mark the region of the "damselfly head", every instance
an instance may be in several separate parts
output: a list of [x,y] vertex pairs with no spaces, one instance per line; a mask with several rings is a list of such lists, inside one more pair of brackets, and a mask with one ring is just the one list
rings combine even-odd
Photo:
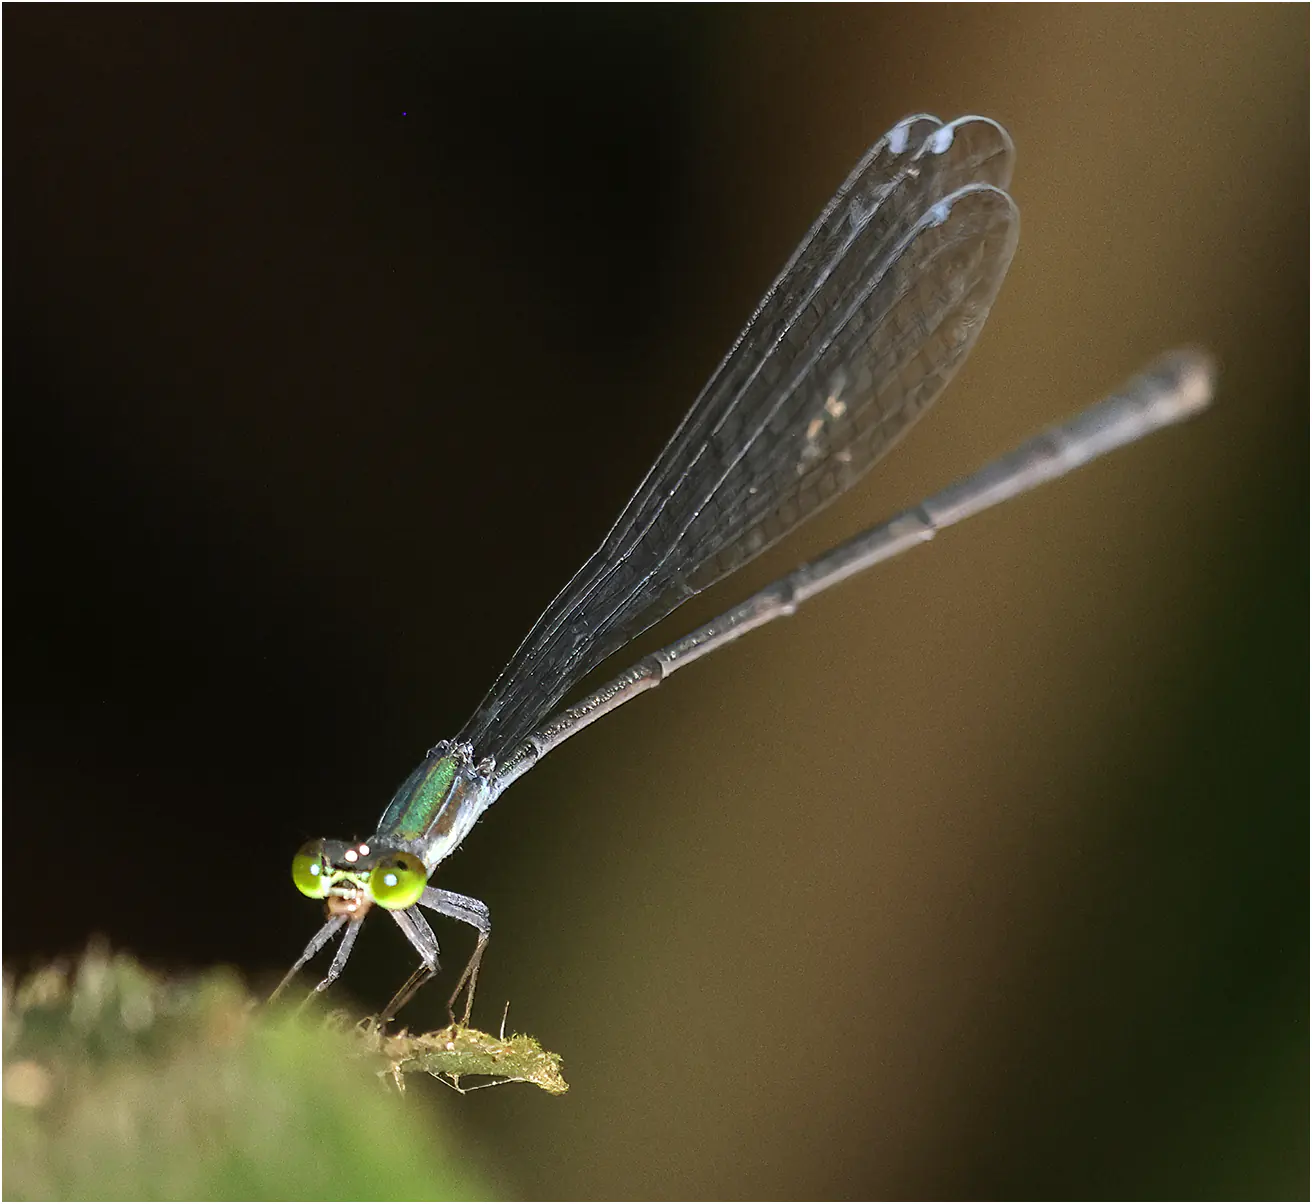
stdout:
[[324,900],[329,915],[359,919],[375,903],[389,910],[404,910],[419,900],[427,884],[427,871],[420,859],[408,851],[373,847],[366,843],[313,840],[303,845],[293,858],[292,876],[297,889],[310,898]]

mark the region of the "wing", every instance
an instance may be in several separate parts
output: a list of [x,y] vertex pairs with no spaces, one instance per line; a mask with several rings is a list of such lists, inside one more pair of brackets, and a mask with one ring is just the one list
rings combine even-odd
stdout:
[[457,739],[473,743],[477,756],[503,757],[591,668],[688,599],[760,553],[857,481],[932,403],[969,353],[1006,273],[1018,236],[1018,213],[1007,192],[1014,154],[1009,135],[993,121],[971,116],[944,126],[932,117],[904,119],[868,151],[799,246],[600,546],[538,620]]

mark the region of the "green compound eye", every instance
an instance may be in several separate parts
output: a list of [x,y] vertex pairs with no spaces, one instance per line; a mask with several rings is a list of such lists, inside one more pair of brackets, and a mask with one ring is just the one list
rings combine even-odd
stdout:
[[369,879],[369,889],[374,901],[382,907],[392,910],[402,910],[411,906],[419,900],[427,884],[427,872],[422,862],[415,856],[407,852],[395,852],[383,856],[372,869]]
[[292,864],[292,876],[297,889],[306,896],[315,899],[322,899],[328,896],[328,885],[324,872],[323,846],[321,841],[310,841],[303,845],[294,856]]

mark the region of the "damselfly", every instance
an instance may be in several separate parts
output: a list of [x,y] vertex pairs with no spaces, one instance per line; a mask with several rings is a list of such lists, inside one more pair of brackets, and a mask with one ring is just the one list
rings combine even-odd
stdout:
[[968,116],[946,124],[922,114],[900,122],[867,152],[809,231],[603,541],[543,614],[455,740],[439,742],[399,788],[367,842],[311,841],[293,859],[293,879],[303,894],[326,902],[327,918],[277,991],[338,933],[343,937],[319,992],[341,975],[366,914],[376,905],[390,913],[420,957],[420,965],[382,1013],[387,1020],[438,970],[439,944],[421,908],[459,920],[477,929],[477,945],[447,1005],[451,1015],[463,988],[467,1018],[491,921],[483,902],[430,884],[434,871],[504,790],[562,742],[682,667],[852,575],[934,536],[938,530],[1198,411],[1210,402],[1214,370],[1204,354],[1185,350],[1165,357],[1118,393],[878,527],[862,533],[636,664],[575,705],[556,711],[566,694],[600,663],[685,601],[751,560],[856,482],[930,406],[970,352],[1001,285],[1018,239],[1018,211],[1007,191],[1015,153],[1009,135],[994,121]]

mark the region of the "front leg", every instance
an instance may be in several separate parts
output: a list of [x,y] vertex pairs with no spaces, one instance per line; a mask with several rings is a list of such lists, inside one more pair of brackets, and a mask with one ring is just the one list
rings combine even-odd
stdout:
[[[323,925],[275,989],[267,1002],[273,1004],[298,973],[328,942],[347,921],[345,916],[333,916]],[[311,996],[326,989],[340,972],[341,967],[338,963],[344,964],[345,958],[340,948],[327,978],[317,986]],[[354,942],[354,935],[348,930],[347,936],[342,942],[348,956],[350,947]]]

